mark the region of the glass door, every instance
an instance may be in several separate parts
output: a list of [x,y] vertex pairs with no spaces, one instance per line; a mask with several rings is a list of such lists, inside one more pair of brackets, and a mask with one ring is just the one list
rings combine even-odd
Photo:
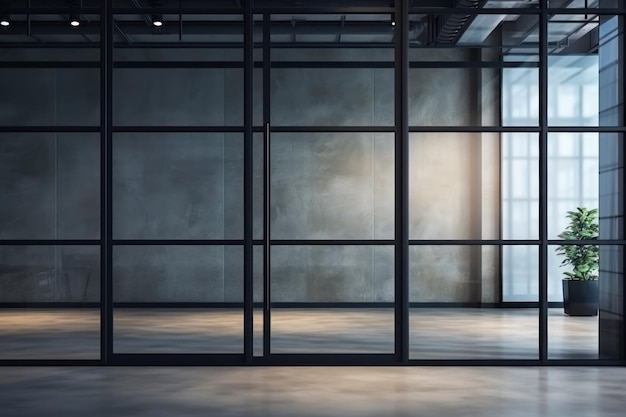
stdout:
[[[263,153],[262,184],[257,180],[257,196],[262,193],[263,210],[257,210],[257,230],[265,239],[257,248],[256,305],[262,300],[263,314],[257,308],[255,316],[257,337],[263,327],[263,344],[256,338],[255,355],[323,355],[394,354],[394,349],[394,103],[394,27],[390,14],[290,14],[258,15],[257,28],[262,20],[263,47],[256,52],[256,67],[262,67],[254,80],[262,86],[263,115],[255,120],[257,164]],[[371,49],[372,41],[381,46]]]

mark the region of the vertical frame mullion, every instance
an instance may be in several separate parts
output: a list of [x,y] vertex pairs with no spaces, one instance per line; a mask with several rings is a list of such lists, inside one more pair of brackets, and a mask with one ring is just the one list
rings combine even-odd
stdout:
[[547,112],[548,90],[547,86],[548,80],[548,19],[547,0],[541,0],[541,12],[539,18],[539,122],[540,129],[539,146],[539,237],[540,241],[539,254],[539,360],[545,364],[548,357],[548,310],[547,287],[547,265],[548,245],[547,222],[548,206],[547,201],[548,163],[547,156],[548,152],[547,141],[548,123]]
[[402,363],[409,363],[409,300],[408,255],[409,251],[408,220],[408,176],[408,138],[409,132],[408,109],[409,34],[409,14],[407,1],[396,1],[395,6],[396,22],[394,40],[394,52],[395,60],[394,64],[395,138],[395,238],[394,248],[395,276],[395,355]]
[[[619,11],[620,15],[617,18],[618,43],[619,41],[618,52],[619,56],[617,64],[619,68],[623,68],[626,64],[626,36],[624,32],[626,21],[626,6],[622,5]],[[622,360],[626,359],[626,322],[626,308],[623,301],[626,300],[626,285],[622,285],[622,311],[620,312],[622,316],[622,331],[620,345],[622,348],[618,358]],[[624,136],[626,136],[626,132],[621,132],[619,137],[622,144],[622,191],[626,182],[626,170],[623,163],[626,162],[626,146],[624,146]],[[622,103],[622,107],[626,98],[626,80],[624,80],[624,73],[622,69],[620,80],[618,78],[619,93],[621,97],[618,96],[618,103]],[[621,244],[622,254],[622,280],[626,271],[626,245]],[[618,237],[622,240],[626,239],[626,222],[622,220],[622,235]],[[626,116],[623,111],[619,123],[620,128],[624,126]],[[622,217],[626,217],[623,208],[621,213]]]
[[245,1],[244,18],[244,70],[243,74],[244,96],[243,109],[244,121],[244,159],[244,188],[243,192],[244,202],[244,257],[243,261],[244,273],[244,353],[246,362],[252,361],[253,355],[253,304],[254,300],[253,293],[253,212],[252,208],[253,200],[252,196],[253,188],[253,94],[252,86],[253,68],[253,25],[252,6],[253,0]]
[[[621,43],[618,47],[618,52],[620,55],[618,59],[618,67],[623,69],[626,64],[626,36],[624,33],[626,21],[626,6],[622,5],[620,12],[621,14],[618,18],[618,29],[619,37],[617,41]],[[620,312],[622,316],[622,330],[621,351],[618,358],[622,360],[626,359],[626,329],[626,308],[623,301],[626,300],[626,285],[622,285],[622,311]],[[626,182],[626,170],[623,163],[626,162],[626,146],[624,146],[624,140],[625,132],[621,132],[619,137],[622,143],[622,191]],[[626,98],[626,82],[624,73],[622,69],[620,82],[619,83],[621,96],[618,101],[624,106],[624,101]],[[621,245],[622,267],[622,280],[626,271],[626,245]],[[626,237],[626,222],[622,221],[622,235],[618,237],[623,241]],[[620,128],[624,126],[626,115],[622,113],[619,123]],[[626,218],[626,213],[622,210],[621,216]]]
[[270,126],[271,113],[270,112],[270,80],[271,56],[270,52],[271,40],[271,16],[267,11],[263,15],[263,37],[262,41],[263,49],[263,125],[265,129],[263,153],[264,159],[264,179],[263,192],[264,198],[263,235],[264,242],[263,249],[264,270],[263,279],[263,286],[264,290],[263,297],[264,302],[263,315],[264,319],[263,324],[263,356],[268,357],[271,353],[271,299],[270,295],[271,285],[271,267],[270,210],[271,206],[270,195]]
[[101,109],[101,144],[100,148],[101,156],[100,178],[101,218],[100,226],[101,284],[100,288],[101,330],[101,360],[105,365],[111,362],[113,351],[113,314],[112,259],[112,172],[112,81],[113,59],[113,18],[111,8],[108,2],[102,1],[101,6],[101,48],[100,53]]

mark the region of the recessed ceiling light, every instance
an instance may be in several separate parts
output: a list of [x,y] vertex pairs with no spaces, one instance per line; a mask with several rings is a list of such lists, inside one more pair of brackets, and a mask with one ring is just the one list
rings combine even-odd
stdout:
[[71,26],[76,27],[80,26],[80,16],[77,14],[71,14],[70,17],[69,21]]
[[164,26],[163,25],[163,15],[161,14],[153,14],[152,17],[152,22],[153,26],[158,27]]
[[1,14],[3,15],[0,15],[0,26],[6,27],[10,26],[10,16],[5,14]]

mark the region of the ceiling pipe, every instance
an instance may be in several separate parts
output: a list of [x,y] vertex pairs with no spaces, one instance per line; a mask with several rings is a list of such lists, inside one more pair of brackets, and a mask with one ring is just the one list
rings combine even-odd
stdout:
[[[464,31],[469,25],[473,16],[470,14],[453,14],[451,15],[439,15],[437,21],[438,23],[436,32],[435,43],[439,45],[454,45],[460,38]],[[475,9],[480,8],[484,5],[485,0],[458,0],[455,6],[457,8]]]

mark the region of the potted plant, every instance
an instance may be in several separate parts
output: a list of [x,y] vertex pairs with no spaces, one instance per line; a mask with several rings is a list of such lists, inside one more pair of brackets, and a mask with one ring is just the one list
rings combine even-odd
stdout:
[[[564,273],[567,277],[563,279],[563,296],[565,313],[572,316],[593,316],[598,314],[598,277],[596,272],[599,267],[599,245],[573,245],[561,245],[556,250],[556,254],[565,256],[560,267],[571,265],[572,270]],[[598,238],[598,209],[588,209],[580,206],[576,211],[569,211],[567,217],[571,220],[567,228],[557,237],[567,240],[594,240]]]

